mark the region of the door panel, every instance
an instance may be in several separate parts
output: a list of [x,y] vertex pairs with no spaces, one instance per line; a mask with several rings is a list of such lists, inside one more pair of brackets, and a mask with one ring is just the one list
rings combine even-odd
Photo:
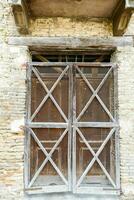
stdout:
[[103,127],[103,125],[107,125],[107,123],[114,121],[114,102],[113,73],[110,67],[102,69],[101,71],[99,67],[91,68],[85,67],[80,67],[75,65],[74,88],[74,98],[76,102],[76,110],[74,107],[74,117],[73,121],[74,125],[73,137],[76,142],[73,142],[73,151],[76,153],[73,156],[74,167],[73,170],[74,178],[73,189],[74,193],[82,189],[84,192],[84,188],[91,187],[113,187],[115,180],[115,159],[113,155],[115,155],[114,140],[115,142],[115,130],[109,127]]
[[69,73],[68,68],[64,67],[64,68],[59,67],[59,68],[52,67],[50,68],[45,68],[35,67],[32,73],[31,96],[31,119],[33,127],[29,130],[30,134],[30,187],[45,186],[55,186],[66,185],[66,190],[68,190],[68,176],[70,169],[68,158],[69,146],[68,142],[70,134],[68,128],[69,92]]
[[[37,114],[34,119],[34,122],[63,122],[65,121],[61,115],[59,111],[53,102],[51,98],[48,98],[44,105],[42,107]],[[54,98],[66,116],[68,116],[68,100],[67,102],[68,96],[68,89],[69,91],[68,84],[68,78],[65,77],[65,78],[60,81],[57,86],[54,90],[52,94]],[[40,104],[44,97],[45,96],[47,95],[37,78],[33,78],[32,81],[32,96],[33,94],[31,108],[33,114]],[[55,82],[57,80],[58,76],[55,76],[54,78],[50,76],[51,77],[46,78],[42,78],[42,81],[46,84],[48,88],[52,88],[49,86],[52,86]]]

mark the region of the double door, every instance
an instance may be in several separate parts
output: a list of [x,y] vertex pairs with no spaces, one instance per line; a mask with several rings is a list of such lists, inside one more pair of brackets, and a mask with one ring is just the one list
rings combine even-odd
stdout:
[[103,64],[91,63],[33,63],[29,66],[28,79],[29,85],[27,125],[27,145],[29,145],[28,159],[28,173],[27,188],[31,189],[42,190],[45,192],[60,192],[71,191],[74,193],[84,193],[93,191],[94,188],[116,188],[116,146],[115,141],[116,137],[117,127],[114,110],[115,109],[114,94],[114,66],[108,63]]

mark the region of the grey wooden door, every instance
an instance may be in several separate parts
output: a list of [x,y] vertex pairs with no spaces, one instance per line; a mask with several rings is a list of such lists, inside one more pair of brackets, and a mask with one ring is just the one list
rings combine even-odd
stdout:
[[27,163],[28,169],[26,185],[29,190],[32,189],[40,190],[46,192],[60,192],[71,191],[75,193],[88,192],[97,187],[103,188],[107,187],[117,189],[116,170],[116,162],[115,139],[117,127],[114,110],[114,91],[113,74],[114,66],[110,64],[84,63],[32,63],[29,68],[28,78],[29,82],[27,126]]
[[107,65],[102,67],[91,65],[84,63],[80,65],[76,63],[73,69],[73,134],[72,139],[73,137],[73,189],[72,189],[74,193],[91,193],[97,189],[104,192],[108,189],[117,189],[116,170],[116,155],[115,142],[116,132],[118,128],[115,110],[115,104],[114,73],[114,66]]

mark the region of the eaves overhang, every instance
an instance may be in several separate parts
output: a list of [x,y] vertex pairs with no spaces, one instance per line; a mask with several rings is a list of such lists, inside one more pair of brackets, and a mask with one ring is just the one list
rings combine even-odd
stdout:
[[8,0],[12,7],[16,24],[17,27],[20,33],[25,34],[27,34],[29,30],[29,24],[30,18],[34,19],[38,18],[53,17],[58,17],[85,18],[95,18],[100,19],[104,18],[109,19],[113,22],[113,34],[116,36],[120,36],[124,34],[130,20],[132,14],[134,10],[134,0],[98,0],[94,1],[90,0],[61,0],[63,1],[55,0]]

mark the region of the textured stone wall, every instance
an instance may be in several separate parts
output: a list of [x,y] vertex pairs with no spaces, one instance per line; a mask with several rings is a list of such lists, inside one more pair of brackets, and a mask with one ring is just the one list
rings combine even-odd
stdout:
[[27,49],[24,47],[14,48],[16,47],[9,47],[5,45],[1,46],[0,62],[0,145],[0,199],[4,200],[5,199],[21,199],[19,195],[22,195],[23,187],[23,174],[24,140],[24,132],[18,127],[23,124],[25,113],[26,86],[25,84],[26,74],[25,66],[21,64],[21,61],[27,60]]
[[23,193],[23,168],[24,146],[24,134],[19,127],[19,123],[21,124],[24,120],[25,112],[26,86],[25,82],[26,76],[26,71],[24,63],[28,60],[28,54],[27,47],[22,47],[8,46],[7,41],[7,37],[10,35],[18,35],[15,25],[12,14],[11,9],[6,3],[6,1],[0,1],[0,200],[18,200],[22,199]]
[[30,32],[32,36],[69,36],[78,37],[97,36],[110,36],[113,34],[112,31],[112,24],[109,20],[97,21],[89,19],[79,19],[61,18],[47,18],[43,19],[36,19],[35,21],[31,21]]
[[[26,71],[25,62],[29,61],[30,57],[27,47],[19,46],[21,47],[13,46],[9,46],[7,43],[7,36],[20,36],[15,25],[11,8],[7,5],[6,0],[0,0],[0,200],[22,200],[24,196],[23,190],[24,186],[23,182],[24,158],[24,133],[19,127],[24,121],[26,110],[25,103],[26,105]],[[120,66],[119,69],[118,83],[119,87],[119,116],[121,129],[120,132],[120,138],[121,170],[121,183],[123,195],[121,198],[127,200],[134,200],[134,147],[134,105],[133,107],[134,96],[134,48],[118,48],[116,53],[113,55],[113,59],[118,62]],[[112,24],[108,21],[98,22],[86,20],[76,20],[64,18],[47,18],[45,19],[38,19],[34,21],[31,21],[30,30],[30,34],[33,36],[71,36],[78,37],[76,36],[84,37],[96,35],[103,36],[108,36],[112,35]],[[133,23],[131,19],[131,25],[128,30],[132,35],[133,27]],[[63,200],[63,195],[59,197]],[[70,199],[69,195],[66,199]],[[104,199],[109,200],[109,197]],[[37,199],[35,196],[33,199]]]
[[119,66],[118,71],[118,94],[119,112],[120,134],[120,159],[121,181],[121,187],[123,195],[122,195],[121,199],[133,200],[134,198],[134,145],[134,48],[128,47],[124,47],[122,48],[118,48],[116,52],[113,55],[112,59],[116,62],[117,62]]

